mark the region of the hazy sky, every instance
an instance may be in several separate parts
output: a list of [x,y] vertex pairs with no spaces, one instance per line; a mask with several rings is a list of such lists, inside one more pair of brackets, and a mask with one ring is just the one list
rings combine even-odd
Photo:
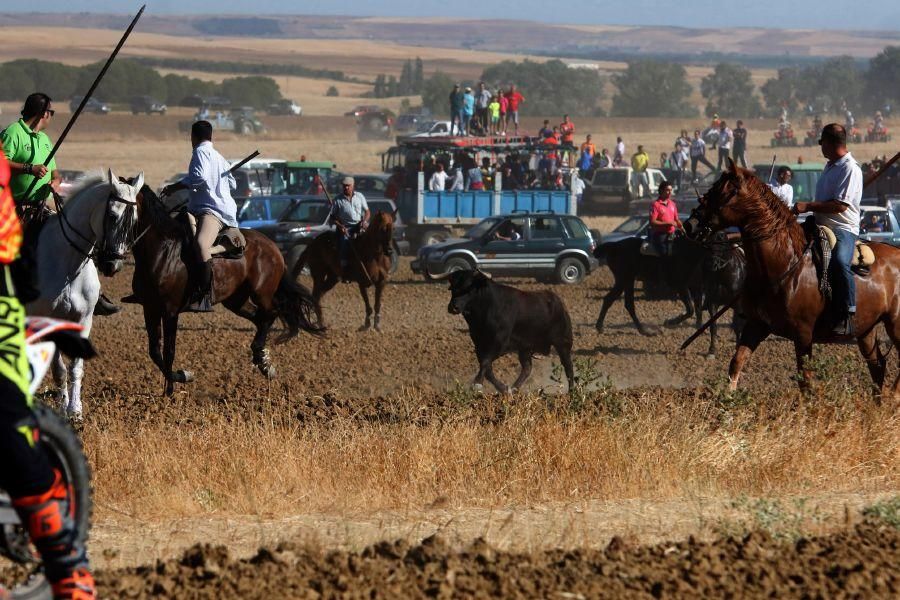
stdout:
[[[783,28],[875,29],[897,31],[900,27],[900,0],[869,0],[855,3],[842,0],[698,0],[564,0],[556,2],[541,0],[350,0],[337,1],[317,0],[164,0],[146,0],[148,13],[271,14],[335,14],[364,16],[437,16],[479,18],[523,18],[528,20],[569,23],[650,25],[669,25],[710,28],[741,26],[757,26]],[[32,11],[39,7],[41,11],[74,12],[134,13],[140,5],[140,1],[130,2],[107,0],[43,0],[39,4],[4,1],[0,2],[0,11]]]

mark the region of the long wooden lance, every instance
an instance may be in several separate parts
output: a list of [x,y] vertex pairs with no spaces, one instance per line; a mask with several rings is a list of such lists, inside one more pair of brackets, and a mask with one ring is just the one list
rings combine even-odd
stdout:
[[[97,87],[126,41],[147,6],[143,4],[140,9],[133,19],[87,92],[83,97],[79,105],[70,118],[66,126],[54,145],[51,151],[43,163],[48,166],[78,118]],[[39,179],[35,177],[32,181],[25,194],[26,199],[30,196]]]

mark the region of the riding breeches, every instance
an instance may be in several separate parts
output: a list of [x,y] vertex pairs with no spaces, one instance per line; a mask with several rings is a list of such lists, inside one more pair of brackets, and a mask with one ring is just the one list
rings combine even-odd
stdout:
[[205,213],[197,216],[197,229],[195,239],[196,250],[201,262],[205,263],[213,257],[211,252],[216,240],[224,225],[218,217],[209,213]]

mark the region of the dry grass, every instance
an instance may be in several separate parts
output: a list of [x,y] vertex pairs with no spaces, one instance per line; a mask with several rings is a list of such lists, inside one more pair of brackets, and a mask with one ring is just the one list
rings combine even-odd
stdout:
[[[192,409],[181,424],[153,422],[118,425],[114,414],[94,413],[83,435],[94,469],[98,503],[147,518],[224,514],[253,514],[266,517],[315,512],[338,514],[424,508],[439,502],[442,506],[465,507],[525,506],[560,501],[644,499],[658,501],[690,497],[718,498],[842,492],[873,493],[896,490],[900,481],[900,419],[895,408],[874,408],[868,400],[803,403],[792,397],[762,399],[735,407],[736,399],[721,395],[656,391],[626,395],[603,389],[576,410],[562,397],[552,409],[546,397],[522,396],[507,400],[454,393],[457,401],[422,425],[408,418],[394,425],[337,417],[305,426],[295,420],[299,399],[262,400],[253,418],[227,407]],[[415,415],[429,400],[409,390],[389,400],[395,413]],[[485,422],[486,412],[501,417]]]

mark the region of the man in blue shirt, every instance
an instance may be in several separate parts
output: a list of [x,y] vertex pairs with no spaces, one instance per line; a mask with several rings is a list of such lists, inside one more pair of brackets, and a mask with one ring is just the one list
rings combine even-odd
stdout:
[[238,227],[235,202],[231,195],[231,190],[236,188],[236,182],[230,171],[230,164],[214,148],[212,142],[212,125],[206,121],[197,121],[192,125],[191,136],[193,152],[187,175],[179,182],[166,186],[161,193],[165,196],[182,189],[190,189],[188,210],[197,220],[197,229],[195,239],[195,251],[198,262],[196,270],[196,288],[192,301],[187,310],[195,312],[211,312],[213,303],[212,268],[212,248],[220,232],[226,227]]
[[345,177],[342,181],[342,192],[335,198],[329,218],[330,222],[336,225],[338,233],[338,245],[340,266],[345,281],[349,281],[346,275],[349,264],[349,258],[352,251],[351,244],[353,239],[368,227],[370,212],[367,202],[363,194],[354,191],[355,181],[352,177]]

